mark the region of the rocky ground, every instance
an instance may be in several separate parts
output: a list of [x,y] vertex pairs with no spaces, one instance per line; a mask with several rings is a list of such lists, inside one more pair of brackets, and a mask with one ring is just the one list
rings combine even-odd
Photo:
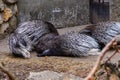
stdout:
[[[63,72],[62,73],[74,75],[78,77],[82,77],[83,78],[87,76],[94,64],[98,56],[79,57],[54,57],[56,56],[50,57],[37,57],[35,52],[33,52],[31,58],[29,59],[16,58],[11,55],[9,51],[8,45],[7,38],[5,39],[0,41],[0,62],[3,62],[6,68],[10,69],[8,70],[10,71],[20,80],[24,80],[29,76],[31,72],[36,72],[47,71],[45,70],[49,71],[53,71],[59,73]],[[79,30],[85,26],[79,26],[72,28],[59,29],[60,34],[62,34],[68,31],[74,30],[76,30],[74,31]],[[6,74],[3,74],[1,71],[0,74],[0,80],[9,80],[6,76]],[[119,56],[120,56],[119,54],[115,56],[112,60],[113,62],[114,60],[114,62],[119,60]],[[112,53],[113,52],[111,51],[110,50],[104,59],[106,59],[108,55]],[[63,79],[66,80],[71,80],[69,79]],[[38,80],[42,80],[44,79],[40,79]],[[46,73],[45,73],[46,75],[48,74]],[[33,80],[35,79],[30,79]],[[52,80],[54,79],[49,79]]]

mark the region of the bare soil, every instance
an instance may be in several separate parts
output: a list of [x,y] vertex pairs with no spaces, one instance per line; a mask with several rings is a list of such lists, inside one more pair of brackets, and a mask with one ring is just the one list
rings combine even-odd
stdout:
[[[54,57],[56,56],[48,57],[37,57],[35,52],[33,52],[31,58],[29,59],[25,59],[13,57],[10,53],[8,46],[7,38],[5,39],[0,41],[0,62],[3,62],[4,63],[6,68],[7,68],[20,80],[24,80],[29,76],[29,72],[38,72],[46,70],[54,71],[59,72],[63,72],[72,74],[78,76],[83,77],[83,78],[87,76],[87,75],[90,71],[96,61],[96,60],[98,56],[79,57]],[[60,34],[62,34],[68,31],[76,30],[74,31],[82,29],[85,26],[78,26],[73,28],[74,27],[69,28],[61,29],[58,30]],[[9,80],[6,76],[6,75],[1,72],[0,73],[0,80],[5,80],[6,77],[7,79],[8,80]],[[118,54],[111,60],[114,62],[118,61],[120,56],[120,54]],[[105,59],[114,51],[109,51],[105,58],[103,59]]]

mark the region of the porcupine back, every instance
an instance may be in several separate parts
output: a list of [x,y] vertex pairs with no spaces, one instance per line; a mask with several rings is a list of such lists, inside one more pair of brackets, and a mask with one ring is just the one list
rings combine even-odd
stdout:
[[[44,46],[46,44],[49,48],[50,49],[46,49],[42,54],[39,54],[39,56],[75,56],[77,57],[91,55],[96,55],[95,53],[91,54],[89,54],[89,51],[93,50],[91,49],[96,49],[98,52],[99,48],[99,45],[94,38],[91,37],[85,34],[80,34],[76,32],[70,32],[59,36],[57,36],[51,39],[52,40],[48,39],[51,41],[45,41],[44,39],[45,43],[41,43],[41,44],[45,44],[42,46],[39,44],[38,45],[36,49],[38,48],[39,50],[39,48]],[[50,45],[51,42],[53,46]],[[49,35],[48,38],[50,38]],[[46,40],[48,40],[47,38]]]
[[[107,22],[101,22],[94,25],[89,26],[79,32],[82,33],[92,36],[94,38],[102,45],[102,44],[105,45],[110,41],[113,37],[120,36],[120,23],[119,22],[109,21]],[[118,40],[118,45],[120,42],[120,40]]]

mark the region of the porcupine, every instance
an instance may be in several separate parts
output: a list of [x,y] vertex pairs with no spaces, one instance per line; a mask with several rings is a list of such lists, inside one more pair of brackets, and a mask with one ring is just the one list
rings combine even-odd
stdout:
[[120,33],[120,23],[118,22],[112,21],[108,21],[106,22],[102,22],[88,26],[84,29],[80,31],[80,35],[81,33],[86,34],[96,39],[97,41],[101,46],[102,49],[112,38],[117,37],[118,37],[118,41],[117,39],[118,44],[120,44],[120,39],[119,41]]
[[58,33],[54,26],[52,26],[54,25],[50,23],[45,21],[39,20],[30,20],[32,21],[27,21],[19,24],[17,28],[14,32],[15,33],[12,33],[9,37],[9,47],[14,56],[22,57],[26,58],[30,58],[30,51],[32,51],[36,45],[37,45],[39,41],[38,41],[39,39],[44,37],[46,35],[52,33],[50,34],[58,35]]
[[[90,52],[93,48],[95,51],[99,51],[99,45],[94,38],[91,37],[85,34],[80,34],[76,32],[69,32],[69,33],[54,37],[51,37],[51,38],[47,36],[46,37],[48,37],[40,40],[38,41],[40,41],[36,47],[35,49],[39,49],[38,50],[37,52],[39,53],[38,55],[39,57],[44,56],[73,56],[77,57],[91,55],[97,55],[96,53],[92,53]],[[45,52],[41,53],[39,51],[41,49],[45,50],[43,51]],[[49,43],[55,43],[51,45]]]

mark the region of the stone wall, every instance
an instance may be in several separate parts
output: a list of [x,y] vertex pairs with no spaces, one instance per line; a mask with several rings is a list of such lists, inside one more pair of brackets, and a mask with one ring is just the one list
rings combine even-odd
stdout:
[[18,13],[16,2],[17,4],[17,0],[0,0],[0,39],[3,39],[6,35],[10,33],[16,28],[17,20],[16,15],[17,17],[17,11]]
[[[17,0],[0,0],[0,39],[4,38],[6,35],[10,33],[14,30],[15,30],[17,22],[17,17],[18,15],[18,20],[19,24],[21,22],[27,21],[33,19],[41,19],[52,22],[56,27],[57,28],[73,26],[81,25],[90,23],[89,22],[89,0]],[[119,21],[120,21],[120,0],[110,0],[110,20]],[[17,10],[17,6],[18,4],[18,8]],[[19,14],[18,12],[19,9]]]
[[110,5],[110,20],[119,21],[120,21],[120,0],[111,0]]
[[73,26],[85,24],[89,23],[89,1],[87,0],[19,0],[18,5],[19,13],[18,18],[19,22],[22,22],[33,19],[41,19],[52,22],[56,27],[57,28]]

